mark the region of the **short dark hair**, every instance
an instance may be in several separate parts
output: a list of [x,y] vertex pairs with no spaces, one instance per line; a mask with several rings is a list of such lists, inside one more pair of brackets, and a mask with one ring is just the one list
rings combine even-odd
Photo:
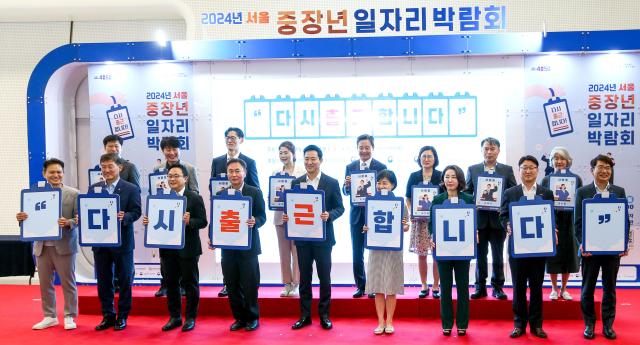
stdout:
[[180,148],[180,142],[178,138],[174,136],[166,136],[168,137],[163,137],[160,143],[160,147],[162,151],[165,148]]
[[519,166],[525,161],[529,161],[533,162],[536,166],[537,167],[539,167],[539,163],[537,159],[534,156],[530,155],[525,155],[520,158],[518,162],[518,166]]
[[489,144],[490,145],[494,145],[500,148],[500,143],[498,139],[491,137],[485,137],[481,142],[481,147],[483,146],[485,142]]
[[303,154],[305,154],[309,151],[316,151],[318,155],[318,157],[321,161],[323,158],[323,153],[321,149],[317,146],[312,144],[307,146],[303,149]]
[[378,182],[382,180],[384,178],[388,179],[389,181],[393,186],[392,190],[394,190],[397,186],[397,179],[395,174],[392,170],[388,169],[385,169],[378,172],[377,171],[376,181]]
[[171,169],[175,168],[179,168],[182,172],[185,177],[189,177],[189,173],[187,168],[182,164],[178,163],[177,163],[170,166],[169,167],[167,171],[167,174]]
[[371,135],[367,134],[363,134],[357,137],[356,145],[357,143],[358,145],[360,141],[367,140],[369,141],[373,149],[375,147],[374,142],[374,137]]
[[458,181],[458,186],[457,191],[460,192],[466,187],[466,183],[464,173],[462,169],[459,166],[455,165],[448,165],[443,169],[441,177],[441,184],[444,189],[444,181],[445,175],[448,170],[452,170],[455,172],[457,181]]
[[116,141],[121,145],[123,145],[123,140],[120,136],[113,134],[112,135],[108,135],[104,137],[103,142],[103,147],[107,147],[106,146],[109,142],[113,142]]
[[433,152],[434,158],[435,159],[434,164],[434,168],[438,166],[439,164],[439,160],[437,152],[434,146],[423,146],[420,150],[418,156],[416,160],[419,166],[422,168],[421,162],[421,158],[422,153],[429,150]]
[[236,163],[240,164],[245,172],[247,171],[247,165],[245,161],[241,159],[237,158],[232,158],[227,161],[226,166],[228,169],[229,165]]
[[230,131],[234,131],[238,136],[240,138],[244,138],[244,133],[240,128],[234,127],[229,127],[224,133],[225,137],[227,136]]
[[591,170],[592,169],[594,169],[597,164],[598,161],[608,164],[609,164],[612,168],[615,164],[612,159],[608,156],[606,155],[600,154],[598,155],[590,161]]
[[293,143],[289,141],[284,141],[279,145],[278,149],[283,148],[283,147],[289,150],[292,154],[293,158],[293,162],[296,162],[296,154],[295,147]]
[[120,159],[118,155],[114,153],[106,153],[100,156],[100,163],[111,161],[115,163],[120,165],[121,163]]
[[43,171],[46,171],[49,166],[52,165],[56,165],[56,164],[61,166],[63,171],[64,171],[64,163],[62,160],[55,158],[50,158],[46,160],[45,160],[43,164]]

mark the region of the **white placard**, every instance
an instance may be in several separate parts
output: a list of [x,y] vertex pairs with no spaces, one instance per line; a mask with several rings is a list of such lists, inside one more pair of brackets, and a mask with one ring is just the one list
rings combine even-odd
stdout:
[[521,201],[510,204],[510,219],[512,232],[511,237],[512,244],[511,253],[513,257],[534,257],[551,256],[555,255],[555,238],[556,234],[555,229],[554,210],[551,201],[538,200],[531,201]]
[[366,222],[368,229],[366,234],[365,245],[367,249],[390,250],[402,250],[403,238],[403,227],[402,223],[403,215],[403,203],[402,198],[394,198],[384,199],[388,196],[385,196],[380,199],[375,198],[366,200]]
[[289,220],[286,224],[286,237],[289,239],[305,240],[314,241],[312,240],[320,241],[325,239],[325,224],[320,217],[323,211],[324,195],[320,193],[312,192],[293,192],[289,191],[285,193],[285,212],[288,216]]
[[226,196],[217,196],[212,198],[211,217],[211,241],[213,246],[230,249],[249,249],[251,245],[250,241],[251,237],[250,230],[246,222],[251,216],[251,212],[250,208],[251,202],[249,198],[243,199],[226,199]]
[[21,239],[26,241],[33,240],[56,240],[61,238],[62,234],[57,222],[61,215],[61,192],[59,189],[53,190],[52,189],[39,191],[27,190],[22,190],[21,211],[27,213],[28,218],[21,223]]
[[624,252],[627,248],[627,218],[626,205],[624,202],[609,202],[603,203],[591,201],[597,199],[591,199],[584,204],[583,219],[583,243],[584,251],[593,254],[612,254]]
[[504,179],[500,176],[493,173],[492,175],[478,176],[476,190],[476,198],[475,202],[478,209],[493,210],[499,210],[502,200]]
[[435,254],[437,259],[442,260],[469,260],[475,258],[476,254],[476,222],[474,205],[456,203],[445,205],[435,205],[433,209],[434,213],[431,218],[432,228],[435,244]]
[[121,244],[120,231],[120,222],[117,217],[119,206],[119,196],[114,194],[110,195],[89,194],[78,196],[79,210],[79,237],[80,245],[85,246],[101,247],[118,246]]
[[358,172],[353,172],[350,174],[351,178],[350,188],[351,194],[351,203],[364,205],[365,200],[369,196],[375,196],[375,190],[376,172],[371,170],[362,170]]
[[145,246],[152,248],[160,248],[183,249],[185,242],[185,231],[183,219],[186,207],[186,198],[182,197],[167,197],[165,198],[151,197],[147,199],[147,215],[149,222],[145,229]]

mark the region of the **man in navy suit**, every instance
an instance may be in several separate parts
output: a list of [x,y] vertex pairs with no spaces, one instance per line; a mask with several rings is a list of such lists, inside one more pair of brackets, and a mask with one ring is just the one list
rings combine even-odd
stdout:
[[[350,212],[350,225],[352,244],[352,256],[354,280],[357,288],[353,295],[354,298],[359,298],[364,295],[366,280],[366,274],[364,266],[364,241],[365,235],[362,231],[365,216],[364,206],[352,205]],[[345,175],[345,179],[342,190],[345,195],[350,195],[351,191],[351,173],[357,173],[361,170],[373,170],[378,172],[387,168],[386,165],[372,158],[374,147],[374,137],[365,133],[357,138],[357,144],[359,160],[354,161],[346,166]],[[372,294],[368,297],[373,298],[375,294]],[[371,185],[371,181],[369,181],[369,186]]]
[[[492,258],[492,271],[491,284],[493,288],[492,296],[498,299],[506,299],[507,297],[502,288],[505,280],[504,271],[504,260],[503,256],[504,248],[505,232],[499,222],[499,211],[478,210],[478,234],[479,238],[476,271],[475,292],[471,294],[470,299],[477,299],[487,296],[486,281],[488,274],[488,262],[487,258],[489,245],[491,246]],[[516,182],[512,167],[504,164],[498,163],[497,159],[500,152],[500,143],[496,138],[489,137],[481,140],[481,145],[484,161],[478,164],[469,167],[466,176],[466,192],[474,195],[474,201],[477,193],[483,193],[477,187],[478,174],[487,173],[505,178],[504,190],[515,186]]]
[[[133,251],[135,246],[133,224],[141,215],[141,202],[140,189],[133,184],[121,179],[119,175],[120,169],[118,164],[119,156],[113,152],[101,155],[100,166],[105,181],[97,183],[89,187],[89,191],[96,187],[101,187],[110,194],[117,194],[120,198],[120,206],[117,219],[121,222],[121,245],[117,247],[94,247],[93,251],[98,288],[98,294],[102,308],[103,320],[94,328],[100,331],[112,327],[116,330],[123,330],[126,326],[126,321],[131,308],[132,294],[131,290],[134,274],[134,264]],[[113,277],[114,267],[120,286],[117,316],[114,306],[114,292]]]
[[[309,145],[304,150],[304,162],[307,173],[292,182],[292,186],[299,185],[304,182],[318,190],[323,190],[325,194],[325,200],[324,211],[321,215],[322,221],[326,223],[326,239],[322,241],[295,241],[298,255],[298,263],[300,271],[300,284],[299,288],[301,317],[291,328],[299,329],[311,324],[312,286],[313,262],[315,261],[317,273],[320,284],[320,294],[318,306],[320,319],[322,328],[327,330],[332,328],[332,323],[329,318],[329,314],[331,294],[331,254],[335,241],[333,222],[344,213],[344,208],[338,180],[320,172],[320,167],[324,158],[322,151],[317,145]],[[288,222],[290,218],[284,213],[283,221]]]

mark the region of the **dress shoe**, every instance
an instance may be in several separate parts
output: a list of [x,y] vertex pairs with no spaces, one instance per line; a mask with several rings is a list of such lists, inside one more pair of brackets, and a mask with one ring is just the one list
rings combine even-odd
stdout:
[[518,327],[514,328],[510,335],[510,338],[516,338],[520,337],[525,334],[525,330],[523,328],[519,328]]
[[117,318],[115,322],[114,329],[114,330],[118,331],[123,330],[126,328],[126,318]]
[[100,331],[108,329],[114,326],[115,324],[115,317],[111,316],[104,316],[102,320],[95,328],[95,330]]
[[494,288],[492,292],[492,296],[497,299],[502,300],[508,299],[507,298],[507,296],[501,288]]
[[487,296],[487,292],[486,288],[479,288],[475,290],[470,296],[471,299],[479,299]]
[[535,337],[542,338],[548,338],[548,337],[545,331],[541,328],[536,328],[531,330],[531,334],[535,336]]
[[457,329],[457,332],[458,336],[466,336],[466,329]]
[[320,322],[323,329],[328,330],[332,329],[333,326],[331,320],[328,318],[321,318]]
[[617,338],[616,332],[610,327],[604,327],[603,330],[603,334],[605,337],[606,338],[612,340]]
[[168,322],[164,325],[162,327],[162,331],[167,331],[172,330],[181,326],[182,324],[182,319],[180,318],[170,318]]
[[440,297],[440,291],[438,290],[432,290],[432,295],[434,299],[439,299]]
[[595,337],[594,329],[594,325],[587,325],[583,333],[584,338],[589,339],[594,339]]
[[442,332],[444,336],[450,336],[452,331],[451,329],[443,329]]
[[360,298],[364,296],[364,290],[358,289],[353,293],[352,297],[355,298]]
[[225,284],[222,289],[218,292],[218,297],[224,297],[228,296],[227,288]]
[[370,297],[371,299],[375,298],[376,294],[374,293],[370,293],[367,295],[369,299]]
[[430,289],[428,288],[425,290],[421,290],[418,296],[420,298],[425,298],[429,295]]
[[259,327],[259,323],[258,319],[256,319],[251,321],[246,324],[245,329],[247,331],[253,331],[255,330]]
[[235,321],[230,327],[230,331],[236,331],[241,329],[245,327],[246,326],[246,322],[239,320],[235,320]]
[[311,325],[312,322],[310,317],[303,317],[300,319],[292,325],[292,329],[297,330],[309,325]]
[[162,297],[166,296],[167,291],[166,288],[161,286],[155,293],[155,297]]
[[195,327],[195,319],[191,318],[187,318],[185,321],[184,325],[182,327],[182,332],[187,332],[193,330]]

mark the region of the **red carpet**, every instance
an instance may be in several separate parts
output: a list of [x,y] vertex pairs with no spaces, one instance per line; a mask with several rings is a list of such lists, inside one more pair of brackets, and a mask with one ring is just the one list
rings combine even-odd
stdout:
[[[400,308],[396,313],[395,335],[376,336],[371,333],[377,324],[373,310],[373,300],[361,299],[359,303],[370,305],[371,313],[363,317],[355,318],[340,316],[336,306],[338,298],[333,305],[334,330],[328,331],[322,330],[316,317],[313,325],[299,331],[291,331],[290,326],[297,317],[269,317],[265,303],[261,304],[262,312],[261,327],[255,332],[229,332],[228,327],[232,321],[229,316],[202,316],[198,318],[196,330],[189,333],[174,331],[166,333],[159,331],[167,318],[166,310],[161,310],[154,316],[131,316],[126,330],[119,332],[111,331],[97,332],[92,329],[102,318],[98,315],[80,315],[77,330],[67,332],[60,326],[40,331],[34,331],[29,328],[42,318],[39,297],[39,288],[35,286],[0,286],[0,293],[3,297],[0,306],[0,327],[1,343],[25,345],[54,342],[67,345],[72,344],[151,344],[155,345],[208,343],[223,344],[299,344],[303,342],[318,344],[352,344],[357,341],[369,344],[422,344],[445,343],[470,344],[495,344],[501,342],[517,344],[603,344],[607,343],[624,344],[640,344],[640,336],[635,328],[640,324],[639,306],[640,302],[640,290],[618,289],[618,314],[615,325],[619,338],[614,342],[607,341],[600,335],[601,327],[599,322],[596,328],[598,333],[595,341],[584,340],[581,335],[583,327],[583,320],[545,320],[544,327],[550,338],[544,341],[528,335],[512,341],[508,336],[512,328],[512,320],[495,319],[493,308],[487,308],[489,314],[471,319],[468,336],[463,338],[442,336],[440,322],[437,316],[407,317]],[[352,288],[334,288],[334,297],[347,294]],[[62,320],[62,296],[59,290],[58,309]],[[83,294],[90,293],[95,287],[85,286],[80,288]],[[223,303],[217,313],[229,313],[228,306]],[[211,294],[219,288],[207,286],[205,293]],[[136,296],[148,289],[136,287]],[[414,297],[403,296],[402,304]],[[571,304],[566,302],[552,302],[562,306]],[[276,290],[262,288],[260,294],[267,294],[266,290]],[[492,304],[497,302],[489,299],[485,302]],[[577,297],[577,291],[572,290],[573,295]],[[412,289],[409,294],[414,295]]]

